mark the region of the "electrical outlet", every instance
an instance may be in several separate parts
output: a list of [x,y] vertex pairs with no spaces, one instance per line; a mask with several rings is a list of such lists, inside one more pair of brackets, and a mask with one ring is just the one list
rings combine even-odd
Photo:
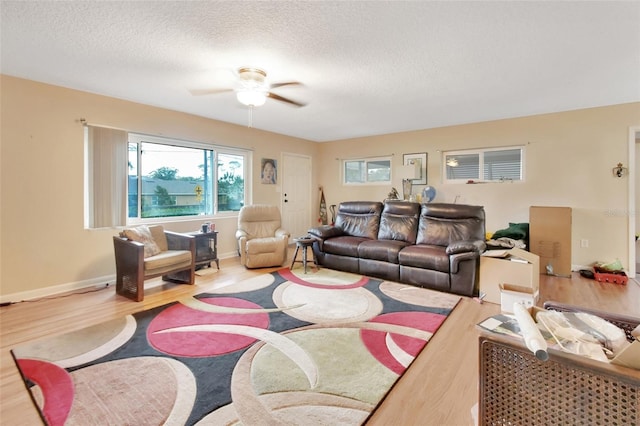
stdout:
[[581,248],[589,248],[589,240],[587,239],[581,239],[580,244]]

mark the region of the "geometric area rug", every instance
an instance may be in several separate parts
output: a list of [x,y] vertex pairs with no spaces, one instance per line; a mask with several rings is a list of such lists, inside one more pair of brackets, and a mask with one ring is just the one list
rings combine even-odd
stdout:
[[308,425],[358,425],[364,423],[459,302],[460,297],[417,287],[326,269],[303,274],[301,269],[285,269],[255,277],[236,284],[77,331],[32,342],[13,348],[12,355],[43,421],[49,425],[240,425],[291,424]]

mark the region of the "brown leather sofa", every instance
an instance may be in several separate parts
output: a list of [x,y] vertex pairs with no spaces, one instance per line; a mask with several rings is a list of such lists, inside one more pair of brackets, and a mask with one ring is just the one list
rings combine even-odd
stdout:
[[438,203],[422,204],[400,201],[375,202],[352,201],[341,203],[338,209],[335,226],[321,226],[310,229],[309,234],[316,239],[313,245],[314,253],[319,264],[326,267],[468,296],[478,295],[478,274],[480,253],[485,250],[485,216],[484,207],[467,205]]

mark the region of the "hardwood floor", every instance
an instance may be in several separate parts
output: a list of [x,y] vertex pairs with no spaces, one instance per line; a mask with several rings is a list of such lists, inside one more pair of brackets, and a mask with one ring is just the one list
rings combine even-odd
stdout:
[[[368,425],[473,425],[472,409],[477,402],[478,394],[478,330],[475,325],[488,317],[500,313],[500,306],[488,303],[480,304],[466,297],[450,316],[373,415]],[[604,284],[583,278],[574,272],[571,278],[540,276],[541,297],[538,306],[550,300],[640,317],[640,285],[631,279],[627,285]]]
[[[221,260],[221,270],[208,276],[197,277],[195,286],[166,284],[157,279],[148,282],[144,302],[136,303],[116,295],[112,285],[89,293],[68,295],[45,300],[24,302],[0,308],[0,425],[29,425],[40,424],[40,419],[31,401],[9,352],[15,346],[50,335],[60,334],[161,305],[191,295],[226,286],[242,280],[278,269],[274,268],[247,270],[240,265],[237,258]],[[464,298],[459,305],[393,389],[369,421],[369,425],[473,425],[471,410],[477,400],[478,331],[475,324],[499,312],[500,306],[488,303],[480,304],[469,298]],[[577,273],[571,279],[541,276],[541,304],[548,299],[625,314],[640,316],[640,285],[631,279],[627,285],[603,284],[581,278]]]

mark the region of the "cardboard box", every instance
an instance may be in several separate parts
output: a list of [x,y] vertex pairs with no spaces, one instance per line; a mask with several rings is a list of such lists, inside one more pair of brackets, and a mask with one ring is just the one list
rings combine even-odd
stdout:
[[536,254],[540,257],[539,273],[565,277],[571,277],[571,260],[572,212],[570,207],[552,207],[530,206],[530,237],[529,248],[531,252]]
[[500,284],[501,306],[501,312],[506,313],[513,314],[513,307],[514,303],[520,303],[529,309],[534,307],[538,301],[539,291],[535,291],[531,288],[504,283],[505,284]]
[[539,257],[535,254],[526,251],[521,249],[514,248],[509,250],[491,250],[484,253],[480,258],[479,287],[480,295],[484,294],[483,300],[492,303],[501,304],[501,298],[500,285],[506,283],[529,288],[537,295],[539,291]]

